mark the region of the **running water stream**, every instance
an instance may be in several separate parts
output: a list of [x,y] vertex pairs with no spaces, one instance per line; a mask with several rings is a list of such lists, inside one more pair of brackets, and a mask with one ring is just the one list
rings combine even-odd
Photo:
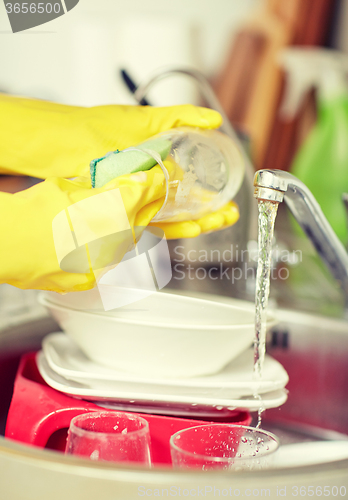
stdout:
[[[275,220],[277,214],[278,204],[267,200],[258,200],[258,258],[255,303],[255,328],[254,351],[254,364],[253,377],[255,381],[261,382],[266,348],[266,329],[268,300],[270,288],[270,277],[272,262],[272,244]],[[254,397],[260,400],[260,406],[258,414],[258,422],[256,428],[261,427],[261,418],[264,408],[258,385],[254,393]]]

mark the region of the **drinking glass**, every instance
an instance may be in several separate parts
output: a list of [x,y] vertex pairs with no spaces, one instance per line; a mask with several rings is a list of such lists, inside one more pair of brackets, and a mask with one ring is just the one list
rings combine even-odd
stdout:
[[170,444],[173,466],[181,468],[194,468],[204,470],[220,469],[233,470],[252,470],[270,467],[273,453],[279,448],[279,442],[276,436],[263,430],[245,426],[229,424],[209,424],[185,429],[174,434],[170,440]]
[[83,456],[92,460],[122,462],[137,462],[148,466],[151,464],[150,453],[150,443],[149,424],[145,419],[130,413],[111,411],[97,411],[83,414],[74,417],[71,421],[67,441],[65,453],[75,455]]
[[135,151],[146,153],[155,160],[164,172],[167,185],[167,192],[163,206],[153,219],[153,222],[163,221],[174,222],[197,219],[217,210],[231,200],[238,192],[243,180],[245,168],[243,158],[235,142],[228,136],[216,130],[208,130],[180,127],[156,135],[147,141],[136,146],[124,150],[123,155]]

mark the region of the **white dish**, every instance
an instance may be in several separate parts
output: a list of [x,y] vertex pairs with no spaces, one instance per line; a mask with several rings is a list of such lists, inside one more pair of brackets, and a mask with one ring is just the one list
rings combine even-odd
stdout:
[[225,391],[232,397],[238,397],[253,394],[257,387],[260,394],[284,388],[288,381],[288,375],[280,363],[266,354],[263,370],[263,379],[260,383],[253,380],[252,368],[253,364],[253,350],[249,349],[241,354],[220,372],[210,376],[181,379],[150,378],[119,371],[100,365],[88,359],[78,346],[63,332],[49,334],[45,337],[42,345],[46,360],[53,371],[62,376],[82,383],[84,379],[123,382],[145,385],[164,385],[167,392],[169,387],[174,386],[176,391],[185,390],[189,387],[195,387],[196,389]]
[[[209,301],[176,295],[157,292],[152,295],[131,305],[125,306],[110,312],[85,311],[68,307],[52,300],[52,295],[41,293],[39,297],[40,303],[47,307],[60,326],[79,346],[90,359],[100,364],[146,377],[162,377],[185,378],[217,373],[233,359],[237,357],[251,345],[254,337],[254,312],[249,309]],[[65,304],[70,300],[66,295]],[[75,295],[74,306],[78,300]]]
[[[37,363],[40,373],[48,385],[61,392],[83,399],[107,403],[116,402],[126,404],[133,403],[137,404],[154,403],[160,405],[169,403],[177,405],[212,407],[247,409],[255,412],[260,406],[260,400],[255,399],[251,396],[235,399],[215,389],[209,389],[202,393],[195,388],[189,387],[184,391],[172,386],[167,387],[163,385],[152,386],[123,382],[84,379],[83,383],[65,378],[53,371],[48,364],[43,352],[39,352],[37,358]],[[287,400],[287,392],[284,388],[262,394],[262,402],[265,408],[273,408],[281,405]]]

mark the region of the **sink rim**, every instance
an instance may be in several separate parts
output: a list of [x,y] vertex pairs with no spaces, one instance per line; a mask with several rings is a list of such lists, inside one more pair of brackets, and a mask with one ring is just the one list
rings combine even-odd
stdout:
[[[230,479],[232,474],[228,471],[217,471],[207,472],[175,469],[168,467],[159,467],[148,469],[141,466],[130,466],[108,462],[96,462],[73,456],[67,456],[60,452],[22,444],[0,436],[0,457],[11,458],[18,458],[23,462],[27,462],[43,469],[54,469],[58,472],[72,474],[84,477],[88,470],[88,476],[100,479],[111,479],[139,483],[139,476],[144,477],[144,483],[162,478],[168,480],[168,474],[173,481],[178,478],[183,483],[194,480],[198,483],[197,478],[211,478]],[[283,475],[287,477],[292,476],[305,476],[307,481],[311,476],[321,476],[325,473],[344,471],[348,471],[348,458],[337,461],[311,465],[307,465],[252,471],[233,472],[234,480],[243,479],[247,476],[249,480],[253,479],[262,481]]]

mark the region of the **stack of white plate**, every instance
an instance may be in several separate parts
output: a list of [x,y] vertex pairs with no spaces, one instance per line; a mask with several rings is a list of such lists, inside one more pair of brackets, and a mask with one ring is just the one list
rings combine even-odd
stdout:
[[48,335],[43,342],[42,350],[38,356],[38,367],[45,381],[52,387],[66,394],[107,405],[137,408],[163,408],[165,413],[182,413],[186,409],[189,414],[207,412],[211,409],[237,408],[256,411],[261,405],[265,408],[278,407],[286,401],[288,376],[283,367],[271,357],[266,354],[262,381],[253,380],[253,350],[251,346],[254,333],[254,315],[251,309],[169,294],[158,293],[140,302],[107,313],[92,307],[86,312],[77,301],[79,294],[72,294],[62,297],[44,294],[39,299],[50,311],[64,331]]

